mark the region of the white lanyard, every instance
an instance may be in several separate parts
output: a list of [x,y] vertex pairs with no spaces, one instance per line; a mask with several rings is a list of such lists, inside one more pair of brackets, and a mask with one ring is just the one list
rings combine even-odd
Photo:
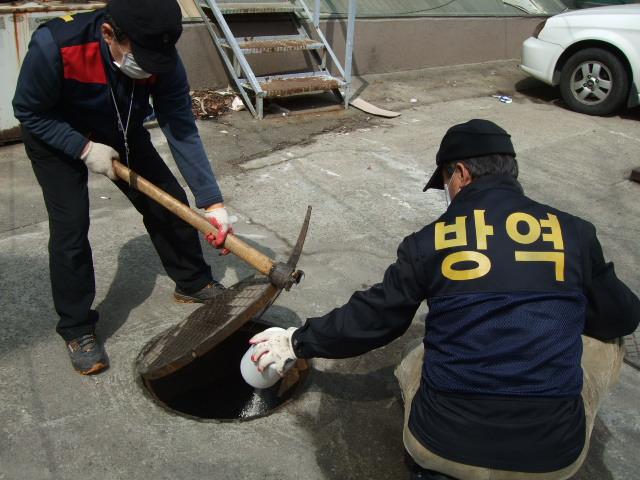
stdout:
[[111,86],[110,87],[111,96],[113,101],[116,112],[118,124],[119,129],[123,134],[125,149],[125,159],[127,167],[129,168],[129,158],[128,131],[134,97],[135,87],[135,80],[132,80],[132,89],[129,107],[126,124],[123,124],[122,119],[116,100],[113,90]]

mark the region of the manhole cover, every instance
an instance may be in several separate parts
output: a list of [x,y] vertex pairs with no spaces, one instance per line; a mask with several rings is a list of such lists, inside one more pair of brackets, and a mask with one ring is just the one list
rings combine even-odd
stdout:
[[[233,420],[246,420],[267,415],[291,399],[303,384],[309,372],[309,366],[306,360],[298,360],[295,366],[275,385],[269,389],[259,390],[248,385],[243,379],[240,373],[240,361],[249,346],[248,340],[257,333],[271,326],[260,322],[249,322],[230,335],[210,351],[171,374],[155,379],[151,379],[140,376],[142,385],[153,399],[163,407],[173,412],[200,419]],[[153,339],[146,348],[153,345]],[[144,348],[141,355],[145,353]]]

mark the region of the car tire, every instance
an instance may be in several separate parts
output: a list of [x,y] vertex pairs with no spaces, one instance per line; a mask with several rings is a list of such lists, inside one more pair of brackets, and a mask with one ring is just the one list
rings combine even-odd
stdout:
[[608,115],[613,113],[621,107],[627,98],[629,90],[629,76],[621,60],[615,54],[600,48],[588,48],[574,53],[565,64],[561,71],[560,84],[560,89],[562,97],[571,110],[590,115]]

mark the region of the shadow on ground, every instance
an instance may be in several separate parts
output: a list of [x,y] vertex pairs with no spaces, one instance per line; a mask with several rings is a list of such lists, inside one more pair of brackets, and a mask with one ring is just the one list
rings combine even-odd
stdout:
[[15,252],[9,253],[3,252],[0,256],[0,308],[2,314],[2,335],[0,335],[0,358],[14,350],[27,348],[54,333],[56,316],[52,306],[48,270],[48,261],[46,257],[31,256],[21,255]]
[[[0,358],[14,349],[28,346],[54,335],[57,318],[51,295],[48,260],[46,256],[28,256],[2,253],[0,257],[0,307],[3,319],[2,325],[3,333],[0,342]],[[125,324],[132,310],[141,305],[151,296],[159,276],[167,276],[148,236],[144,234],[127,241],[119,250],[116,273],[103,300],[96,304],[101,317],[97,327],[98,334],[104,339],[111,337]],[[220,256],[206,243],[203,248],[207,262],[212,266],[214,278],[220,279],[229,274],[240,279],[245,278],[256,272],[250,266],[233,255]],[[244,239],[247,243],[273,258],[274,252],[249,240]]]
[[[515,86],[516,91],[527,97],[525,98],[533,103],[546,104],[553,104],[566,110],[570,110],[562,99],[558,87],[553,87],[533,78],[529,77],[518,81]],[[622,119],[635,120],[640,120],[640,107],[623,109],[616,114],[610,115],[613,117],[618,117]],[[513,100],[517,102],[518,99]]]
[[[407,345],[411,345],[423,335],[424,327],[421,322],[415,322],[404,337],[386,347],[359,357],[337,361],[334,368],[323,371],[314,371],[306,388],[306,392],[318,392],[322,394],[317,416],[300,419],[314,437],[317,463],[327,480],[360,480],[364,478],[384,478],[403,479],[409,476],[402,439],[403,419],[403,404],[399,387],[393,372],[401,359]],[[587,460],[572,480],[615,480],[604,461],[604,453],[611,434],[600,418],[596,418]],[[369,364],[383,367],[372,370],[366,368]]]
[[[155,251],[148,235],[144,234],[129,241],[120,249],[118,256],[118,267],[115,276],[105,297],[96,307],[101,316],[98,331],[102,338],[107,339],[114,335],[127,320],[132,310],[146,301],[152,293],[158,276],[167,276]],[[221,256],[206,243],[202,243],[202,247],[206,262],[211,265],[214,279],[220,280],[232,271],[234,275],[240,280],[256,273],[254,269],[236,256],[232,254]],[[244,239],[246,243],[272,258],[275,252],[250,240]]]
[[560,93],[557,87],[553,87],[531,77],[527,77],[519,81],[515,84],[515,90],[519,93],[525,95],[528,99],[534,103],[548,104],[551,103],[566,109],[566,106],[560,97]]
[[602,480],[614,480],[614,477],[608,469],[604,461],[604,454],[607,443],[612,436],[609,430],[600,418],[596,417],[589,450],[587,457],[583,465],[577,474],[573,477],[573,480],[591,480],[595,479]]
[[420,322],[414,322],[405,336],[385,347],[359,357],[336,361],[332,368],[322,371],[314,371],[306,388],[307,392],[322,393],[316,415],[310,416],[304,412],[298,412],[301,422],[309,431],[314,439],[317,463],[326,479],[333,480],[359,480],[369,478],[384,478],[403,479],[408,476],[402,439],[403,410],[400,390],[393,372],[400,361],[406,344],[423,335],[424,325]]

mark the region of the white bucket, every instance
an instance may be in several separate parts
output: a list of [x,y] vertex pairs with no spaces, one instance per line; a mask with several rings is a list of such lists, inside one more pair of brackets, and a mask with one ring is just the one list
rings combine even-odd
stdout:
[[[259,389],[265,389],[274,385],[280,380],[280,376],[272,365],[265,368],[263,372],[259,372],[256,364],[251,359],[255,349],[255,345],[251,345],[242,358],[240,364],[241,375],[246,382],[253,387]],[[271,327],[265,331],[284,331],[284,329],[279,327]]]

